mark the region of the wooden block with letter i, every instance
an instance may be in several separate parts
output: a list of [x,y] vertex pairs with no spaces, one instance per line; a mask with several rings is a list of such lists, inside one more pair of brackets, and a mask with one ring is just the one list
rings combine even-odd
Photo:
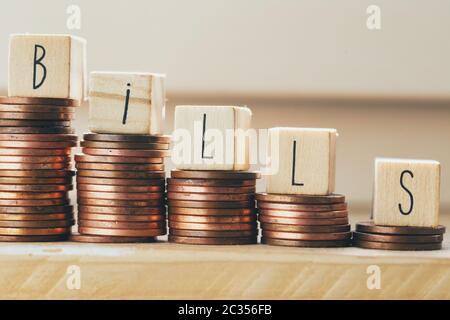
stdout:
[[248,170],[250,166],[249,161],[249,147],[250,137],[249,132],[252,114],[250,109],[245,107],[229,106],[177,106],[175,112],[175,130],[173,134],[174,145],[172,151],[172,159],[177,169],[184,170]]
[[375,160],[375,177],[373,211],[374,222],[376,225],[397,226],[430,227],[436,227],[439,222],[440,178],[440,166],[439,162],[430,160],[415,160],[379,158]]
[[92,72],[90,76],[89,109],[89,127],[92,132],[103,133],[128,134],[149,134],[153,135],[162,134],[163,130],[163,122],[165,115],[165,86],[164,88],[165,75],[148,73],[134,73]]
[[35,97],[58,98],[82,100],[84,96],[86,84],[86,61],[85,57],[86,43],[84,39],[68,35],[39,35],[17,34],[10,37],[9,52],[9,77],[8,92],[9,96],[26,97]]
[[269,145],[268,150],[270,162],[270,171],[267,177],[267,193],[286,194],[323,195],[327,195],[334,192],[335,184],[335,153],[337,133],[336,129],[292,128],[271,128],[269,131]]

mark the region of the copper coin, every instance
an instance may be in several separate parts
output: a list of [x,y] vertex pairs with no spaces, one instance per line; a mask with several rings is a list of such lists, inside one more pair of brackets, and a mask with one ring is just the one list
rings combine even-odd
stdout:
[[88,155],[99,156],[105,156],[138,157],[152,157],[161,158],[170,156],[170,151],[166,150],[146,150],[124,149],[104,149],[86,148],[82,148],[82,152]]
[[240,208],[238,209],[245,208],[254,208],[254,201],[234,201],[236,202],[230,201],[226,202],[218,201],[190,201],[172,200],[168,200],[168,205],[173,207],[196,208],[216,208],[225,209]]
[[35,164],[44,163],[66,163],[70,162],[70,157],[68,156],[0,156],[0,163],[31,163]]
[[333,233],[348,232],[351,230],[351,226],[349,224],[343,225],[312,226],[298,225],[273,224],[268,223],[263,223],[265,224],[261,224],[261,229],[271,231],[288,232],[311,233]]
[[222,201],[226,202],[230,201],[249,201],[254,200],[254,194],[209,194],[193,193],[189,193],[167,192],[167,198],[171,200],[175,200],[198,201]]
[[76,221],[72,220],[48,220],[44,221],[0,221],[0,228],[52,228],[69,227],[74,225]]
[[287,218],[275,217],[263,215],[259,215],[258,219],[262,223],[282,224],[291,225],[315,226],[324,225],[337,225],[348,224],[348,218],[330,218],[316,219],[318,218],[310,219],[301,219]]
[[32,141],[45,142],[43,141],[51,142],[55,142],[69,141],[76,142],[78,139],[77,135],[69,134],[0,134],[0,141]]
[[299,211],[292,211],[270,210],[258,210],[261,215],[276,217],[284,218],[305,219],[315,219],[338,218],[344,218],[348,217],[348,210],[334,211],[321,211],[317,212],[305,211],[307,212]]
[[61,198],[59,199],[54,199],[24,200],[17,199],[11,200],[0,200],[0,206],[16,206],[20,207],[37,206],[55,206],[68,205],[70,201],[66,198]]
[[85,177],[77,176],[77,183],[82,184],[104,185],[125,186],[163,186],[165,181],[164,179],[121,179],[105,178]]
[[223,223],[223,224],[246,223],[251,223],[256,221],[256,217],[251,215],[243,216],[206,216],[184,215],[179,215],[169,214],[169,220],[175,222],[198,223],[211,223],[215,224],[215,223],[219,224]]
[[428,243],[443,242],[443,235],[393,235],[371,234],[367,233],[353,232],[353,238],[357,240],[366,241],[382,242],[397,243]]
[[41,148],[48,149],[57,149],[75,147],[76,145],[76,141],[65,141],[61,142],[57,141],[46,141],[42,142],[38,141],[0,141],[0,148],[26,148],[43,149]]
[[101,134],[89,133],[84,135],[84,140],[90,141],[111,142],[119,142],[142,143],[170,143],[172,137],[163,135],[144,135],[122,134],[124,135],[116,134]]
[[0,163],[0,170],[55,170],[70,169],[71,165],[71,164],[66,162],[66,163],[61,162],[59,163]]
[[75,115],[72,113],[64,113],[60,112],[56,113],[37,113],[15,112],[0,112],[0,119],[11,120],[42,120],[46,121],[51,120],[56,120],[60,121],[73,120]]
[[434,235],[445,234],[446,227],[441,225],[436,227],[418,227],[396,226],[378,226],[373,223],[373,221],[366,222],[361,222],[356,224],[356,232],[369,233],[383,234],[402,235]]
[[[84,198],[102,199],[121,200],[145,200],[160,199],[164,199],[166,195],[162,192],[144,193],[125,193],[127,192],[120,193],[104,192],[78,191],[78,192],[78,196]],[[1,192],[0,195],[1,198]]]
[[78,100],[61,98],[51,98],[17,97],[0,97],[0,104],[26,105],[46,105],[66,107],[67,106],[71,107],[72,106],[79,106],[80,102]]
[[96,228],[119,229],[158,229],[165,228],[166,224],[166,221],[150,222],[140,222],[108,221],[84,220],[79,219],[77,224],[81,227]]
[[171,170],[171,178],[182,179],[216,179],[247,180],[256,179],[260,178],[260,172],[234,171],[205,171],[183,170]]
[[328,204],[345,203],[345,196],[336,194],[328,195],[321,195],[317,196],[309,195],[295,195],[275,194],[259,193],[255,196],[258,201],[273,202],[286,203],[309,204]]
[[5,214],[35,214],[66,213],[73,213],[73,206],[67,205],[63,205],[65,206],[43,206],[21,207],[5,207],[0,206],[0,213]]
[[135,208],[129,207],[107,207],[99,206],[79,205],[78,208],[79,212],[86,213],[98,214],[119,215],[154,215],[165,214],[165,207],[143,207],[139,208],[139,207]]
[[168,237],[169,242],[181,244],[204,245],[240,245],[257,244],[257,237],[230,238],[215,238],[209,237],[211,238],[199,237],[186,237],[170,235]]
[[0,228],[0,235],[13,235],[20,236],[18,235],[30,236],[47,235],[68,234],[70,233],[70,227],[66,228]]
[[89,163],[91,162],[96,163],[129,164],[163,164],[163,158],[159,157],[160,158],[148,157],[130,157],[108,156],[99,156],[81,155],[77,154],[79,155],[75,155],[75,160],[78,162],[85,162]]
[[169,227],[177,229],[197,230],[214,231],[227,231],[250,230],[256,230],[257,228],[256,223],[235,223],[231,224],[197,223],[193,223],[177,222],[169,220]]
[[64,213],[42,214],[18,214],[13,213],[9,214],[0,214],[0,220],[13,221],[38,221],[59,220],[73,220],[74,218],[72,213]]
[[121,164],[99,163],[88,163],[76,162],[76,169],[89,170],[95,170],[118,171],[164,171],[164,164]]
[[255,187],[213,187],[191,186],[186,186],[168,185],[166,190],[170,192],[193,193],[204,193],[209,194],[214,193],[219,194],[217,193],[228,194],[242,194],[255,193]]
[[346,240],[351,239],[351,232],[327,233],[309,233],[287,232],[283,232],[264,230],[263,228],[262,232],[262,236],[265,237],[275,239],[295,240],[318,241],[327,241],[342,240]]
[[[132,193],[145,193],[164,192],[164,187],[162,186],[117,186],[103,185],[81,184],[77,184],[77,190],[80,191],[106,192],[121,193],[121,192]],[[1,184],[0,189],[1,191]]]
[[124,207],[152,207],[150,206],[157,207],[164,205],[164,199],[150,200],[145,201],[141,200],[118,200],[102,199],[98,199],[86,198],[78,197],[78,204],[82,205],[95,206],[101,206]]
[[443,247],[441,242],[437,243],[399,243],[377,242],[357,240],[352,241],[355,246],[367,249],[393,250],[406,251],[411,251],[434,250],[439,250]]
[[256,215],[256,209],[251,208],[245,209],[246,208],[240,209],[227,209],[215,208],[211,209],[207,208],[193,208],[173,207],[169,207],[168,210],[169,214],[173,214],[203,216],[241,216]]
[[0,122],[0,126],[5,127],[69,127],[71,123],[70,121],[59,121],[51,120],[53,121],[25,120],[7,120],[1,119]]
[[142,143],[120,142],[108,142],[86,141],[81,141],[80,144],[81,147],[89,148],[108,149],[130,149],[137,150],[141,149],[142,150],[169,150],[169,144],[155,143]]
[[157,240],[153,237],[132,237],[110,236],[105,236],[77,234],[70,235],[69,241],[87,243],[145,243],[154,242]]
[[298,247],[306,247],[317,248],[324,247],[322,248],[331,247],[345,247],[349,246],[351,242],[348,240],[324,241],[313,241],[295,240],[275,239],[263,237],[261,239],[261,243],[269,245],[279,246]]
[[5,134],[72,134],[76,131],[73,128],[69,127],[0,127],[0,133]]
[[168,185],[173,186],[187,186],[210,187],[225,187],[229,188],[238,187],[255,187],[256,183],[256,180],[234,180],[226,179],[228,180],[208,179],[180,179],[168,178],[167,181]]
[[21,177],[0,177],[0,184],[12,184],[35,185],[53,185],[57,184],[64,185],[69,185],[73,182],[71,177],[65,178],[34,178],[30,177],[25,178]]
[[213,231],[191,230],[187,230],[170,228],[170,235],[176,236],[189,237],[221,238],[232,238],[253,237],[257,237],[257,230],[232,231]]
[[0,236],[0,242],[37,242],[64,241],[68,239],[68,234],[62,234],[60,235],[51,235],[29,236]]
[[10,104],[0,104],[0,112],[8,112],[31,113],[74,113],[75,108],[58,106],[46,105],[30,105]]
[[140,237],[153,237],[160,236],[166,234],[166,228],[154,229],[109,229],[99,228],[83,227],[79,227],[79,232],[83,234],[93,235],[112,236]]
[[295,211],[309,211],[313,212],[328,211],[336,211],[347,210],[347,203],[333,204],[329,205],[323,204],[313,205],[315,204],[292,204],[278,203],[258,201],[258,207],[262,209],[276,210]]
[[153,214],[151,215],[136,215],[132,214],[120,215],[96,214],[80,212],[78,214],[78,218],[81,220],[107,221],[128,222],[150,222],[165,221],[166,219],[165,215],[160,214],[158,215]]
[[70,148],[58,149],[32,149],[26,148],[28,149],[22,148],[0,148],[0,155],[5,156],[65,156],[70,155],[71,151],[71,149]]
[[49,192],[45,193],[41,192],[0,192],[0,199],[18,199],[23,200],[30,199],[34,200],[41,199],[53,199],[66,198],[67,196],[67,192]]
[[74,176],[75,171],[67,170],[0,170],[0,177],[20,177],[31,178],[29,177],[38,178],[66,178]]
[[81,169],[77,171],[77,175],[83,177],[93,177],[108,178],[131,179],[156,179],[165,177],[165,172],[163,171],[117,171],[93,170],[85,170]]

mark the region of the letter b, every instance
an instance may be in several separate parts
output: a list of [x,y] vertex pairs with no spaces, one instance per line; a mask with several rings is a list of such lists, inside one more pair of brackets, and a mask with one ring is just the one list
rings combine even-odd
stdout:
[[[43,46],[36,44],[34,49],[33,76],[33,89],[35,90],[41,87],[44,82],[46,78],[47,72],[47,70],[45,66],[41,61],[45,58],[46,52],[45,48]],[[37,75],[37,67],[40,66],[42,70],[42,75],[39,81],[37,81],[38,76]]]

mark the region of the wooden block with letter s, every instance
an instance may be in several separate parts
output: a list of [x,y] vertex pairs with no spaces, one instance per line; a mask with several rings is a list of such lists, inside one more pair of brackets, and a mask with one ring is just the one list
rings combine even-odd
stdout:
[[92,132],[103,133],[128,134],[150,134],[155,135],[163,133],[163,124],[165,116],[165,75],[148,73],[93,72],[90,75],[89,110],[89,128]]
[[417,160],[399,159],[377,158],[375,161],[375,181],[374,190],[373,213],[374,222],[376,225],[401,226],[434,227],[439,224],[440,178],[440,162],[429,160]]
[[249,159],[249,148],[250,138],[248,131],[251,126],[251,120],[252,114],[250,109],[246,107],[230,106],[177,106],[175,112],[175,129],[173,135],[173,139],[172,160],[176,168],[182,170],[248,170],[250,166]]
[[270,161],[270,171],[267,176],[267,193],[286,194],[325,195],[333,193],[335,188],[335,154],[337,133],[336,129],[292,128],[271,128],[269,131],[268,153]]
[[86,83],[86,40],[69,35],[44,35],[16,34],[10,36],[9,53],[9,65],[8,92],[9,96],[26,97],[35,97],[62,98],[80,100],[84,98]]

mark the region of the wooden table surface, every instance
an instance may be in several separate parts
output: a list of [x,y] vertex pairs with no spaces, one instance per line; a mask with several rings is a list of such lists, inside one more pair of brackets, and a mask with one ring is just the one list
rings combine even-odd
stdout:
[[[0,299],[26,298],[37,299],[92,299],[314,299],[450,299],[450,243],[446,238],[443,251],[411,252],[368,250],[356,248],[315,249],[278,247],[263,245],[235,246],[196,246],[165,243],[109,245],[70,243],[4,243],[0,245]],[[369,265],[380,269],[381,288],[369,290],[367,285]],[[442,223],[450,226],[450,216],[445,216]],[[353,215],[351,220],[358,221],[358,215]],[[79,279],[80,289],[74,285]]]

